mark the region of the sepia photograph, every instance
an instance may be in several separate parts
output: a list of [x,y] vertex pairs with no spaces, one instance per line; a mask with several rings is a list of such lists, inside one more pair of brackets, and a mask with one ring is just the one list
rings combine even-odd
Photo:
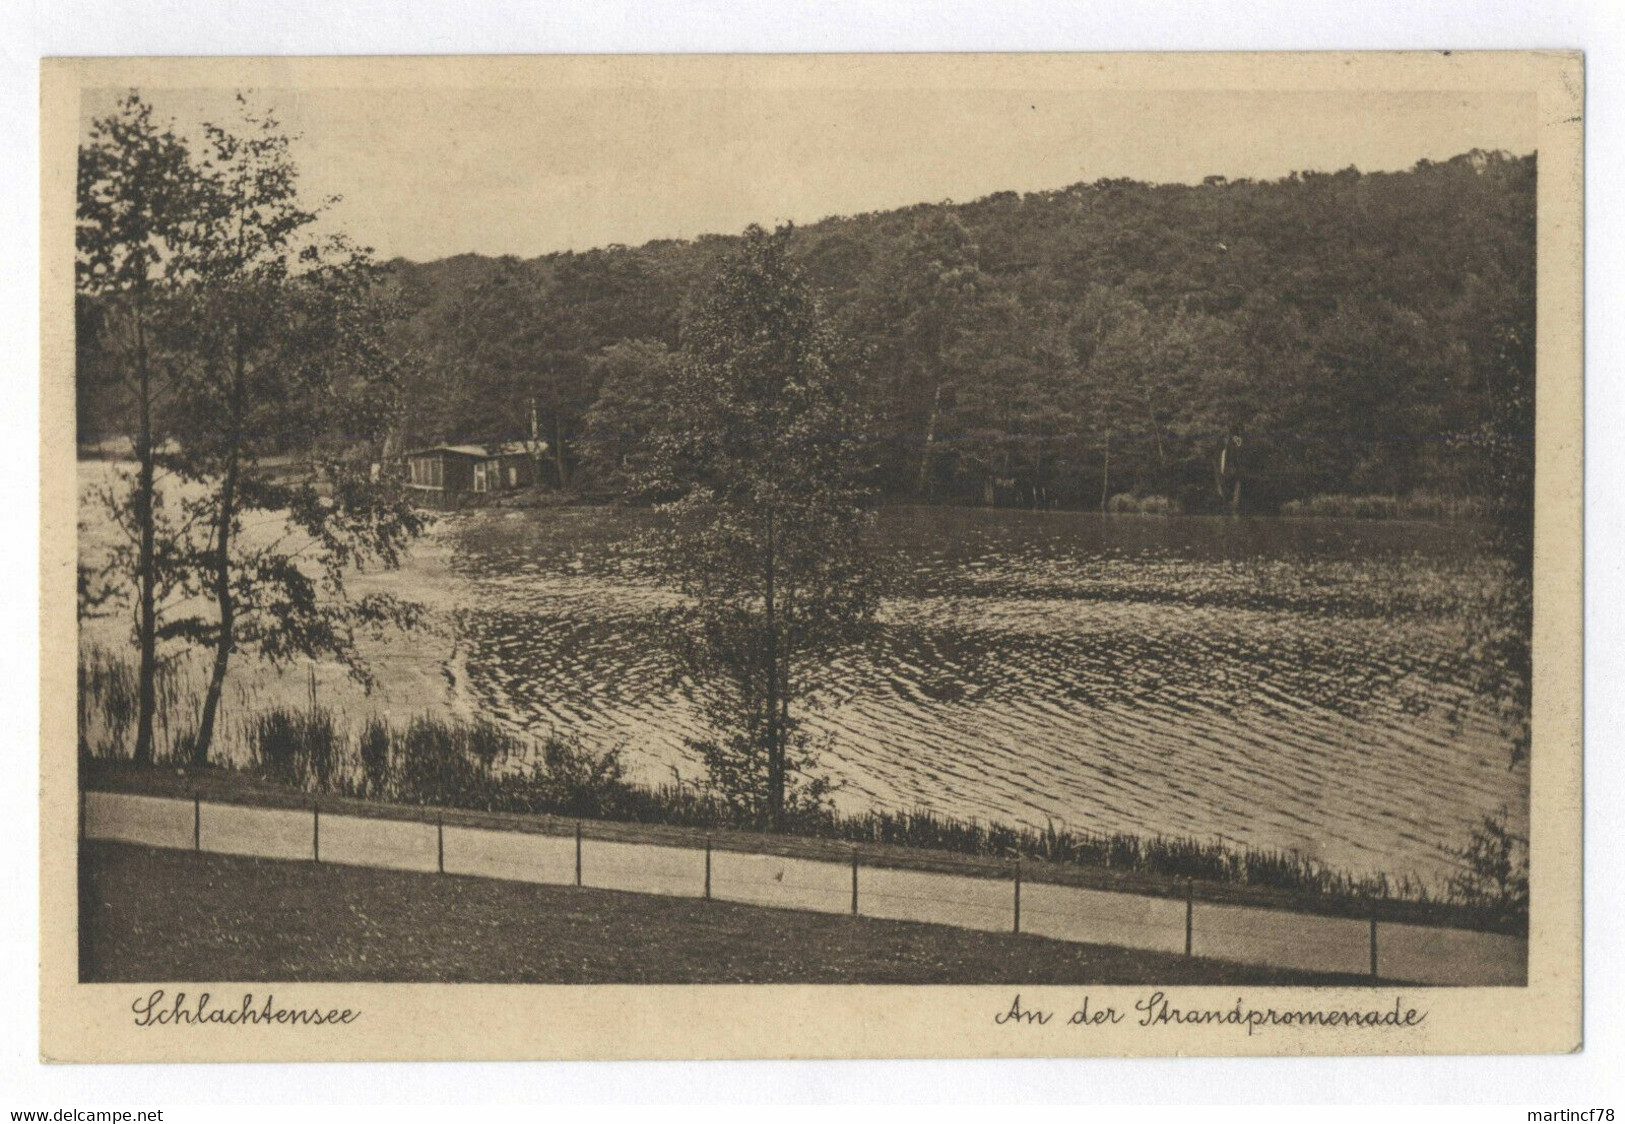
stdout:
[[[1542,247],[1543,190],[1575,193],[1573,146],[1548,165],[1555,79],[1579,74],[1572,56],[1470,56],[1400,57],[1378,82],[1230,59],[1098,74],[1090,56],[1013,59],[593,59],[64,62],[48,195],[70,208],[49,383],[69,416],[44,432],[75,595],[52,647],[73,712],[43,767],[71,787],[71,976],[134,1028],[349,1023],[378,985],[565,985],[683,985],[927,985],[973,989],[988,1024],[1243,1025],[1242,1049],[1287,1050],[1289,1028],[1419,1028],[1434,1001],[1525,1002],[1541,916],[1577,924],[1578,826],[1543,833],[1532,792],[1578,805],[1578,711],[1536,713],[1578,695],[1578,588],[1535,596],[1577,565],[1578,365],[1558,367],[1542,285],[1578,283],[1577,266]],[[1549,977],[1577,980],[1578,946],[1563,945]],[[1447,1048],[1444,1034],[1351,1050]]]

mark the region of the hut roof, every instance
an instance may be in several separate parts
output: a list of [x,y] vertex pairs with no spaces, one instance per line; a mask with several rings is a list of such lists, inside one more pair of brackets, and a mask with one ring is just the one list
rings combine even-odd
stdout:
[[[408,450],[402,456],[418,456],[433,453],[446,453],[477,458],[489,458],[507,455],[518,455],[527,454],[531,451],[524,442],[513,441],[484,444],[443,444]],[[545,444],[540,447],[545,449]]]

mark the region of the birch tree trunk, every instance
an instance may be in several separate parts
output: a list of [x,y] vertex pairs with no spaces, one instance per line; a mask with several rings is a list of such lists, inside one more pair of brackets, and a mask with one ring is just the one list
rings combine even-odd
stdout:
[[156,706],[156,606],[155,513],[155,454],[151,414],[151,380],[142,313],[138,309],[136,324],[136,354],[139,412],[136,452],[139,466],[135,500],[135,513],[138,526],[138,589],[137,632],[139,653],[137,734],[132,756],[137,764],[151,764],[154,758],[154,725]]

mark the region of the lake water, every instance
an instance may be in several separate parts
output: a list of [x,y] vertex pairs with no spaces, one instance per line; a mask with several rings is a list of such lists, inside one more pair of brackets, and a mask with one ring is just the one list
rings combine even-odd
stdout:
[[[1092,514],[903,508],[885,510],[876,534],[902,571],[873,646],[838,660],[808,722],[828,743],[821,756],[845,806],[924,807],[959,817],[1096,830],[1190,835],[1298,850],[1344,868],[1440,877],[1479,816],[1507,806],[1516,831],[1526,824],[1527,770],[1509,767],[1509,746],[1485,703],[1467,688],[1464,626],[1494,573],[1475,530],[1458,525],[1305,520],[1106,517]],[[598,746],[619,746],[644,780],[701,777],[682,739],[704,733],[663,651],[656,614],[670,595],[638,578],[631,558],[648,513],[598,509],[477,512],[448,518],[398,581],[410,595],[430,590],[456,641],[447,669],[468,705],[530,731],[567,730]]]
[[[899,571],[874,645],[836,661],[808,724],[827,742],[821,756],[844,807],[928,808],[950,815],[1031,825],[1214,838],[1300,851],[1346,869],[1442,878],[1479,816],[1507,807],[1512,829],[1526,835],[1528,779],[1489,709],[1468,687],[1466,622],[1482,609],[1495,572],[1473,527],[1406,522],[1146,517],[895,507],[882,512],[876,537]],[[364,697],[337,664],[295,664],[278,673],[244,655],[234,662],[223,714],[220,753],[246,760],[245,724],[267,705],[306,705],[312,684],[356,726],[369,709],[402,721],[420,712],[486,713],[525,731],[567,731],[600,748],[618,746],[640,779],[698,781],[703,773],[683,738],[705,734],[665,655],[656,615],[672,596],[637,577],[636,544],[652,515],[618,508],[472,512],[444,517],[401,570],[355,577],[351,592],[396,592],[429,608],[427,628],[362,644],[380,686]],[[114,537],[93,497],[116,478],[107,463],[82,464],[81,551],[94,560]],[[129,621],[123,613],[81,622],[81,644],[129,650]],[[257,521],[244,533],[271,537],[286,530],[276,519]],[[207,670],[199,661],[191,683],[198,696]]]

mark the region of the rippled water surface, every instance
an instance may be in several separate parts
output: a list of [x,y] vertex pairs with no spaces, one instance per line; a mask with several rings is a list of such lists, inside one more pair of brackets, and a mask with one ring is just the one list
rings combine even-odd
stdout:
[[[1446,846],[1461,843],[1478,816],[1506,805],[1521,827],[1528,788],[1486,706],[1466,688],[1463,623],[1493,573],[1474,530],[1460,526],[1342,521],[1110,518],[1089,514],[905,508],[885,511],[876,535],[901,570],[877,643],[836,662],[810,725],[830,737],[823,758],[846,806],[926,807],[965,818],[1230,839],[1299,850],[1345,867],[1442,876]],[[702,731],[664,656],[655,615],[670,595],[638,578],[632,560],[646,513],[594,509],[480,512],[448,519],[417,566],[433,567],[437,602],[455,622],[461,690],[481,709],[529,730],[567,729],[598,745],[618,745],[645,780],[700,776],[682,740]]]

